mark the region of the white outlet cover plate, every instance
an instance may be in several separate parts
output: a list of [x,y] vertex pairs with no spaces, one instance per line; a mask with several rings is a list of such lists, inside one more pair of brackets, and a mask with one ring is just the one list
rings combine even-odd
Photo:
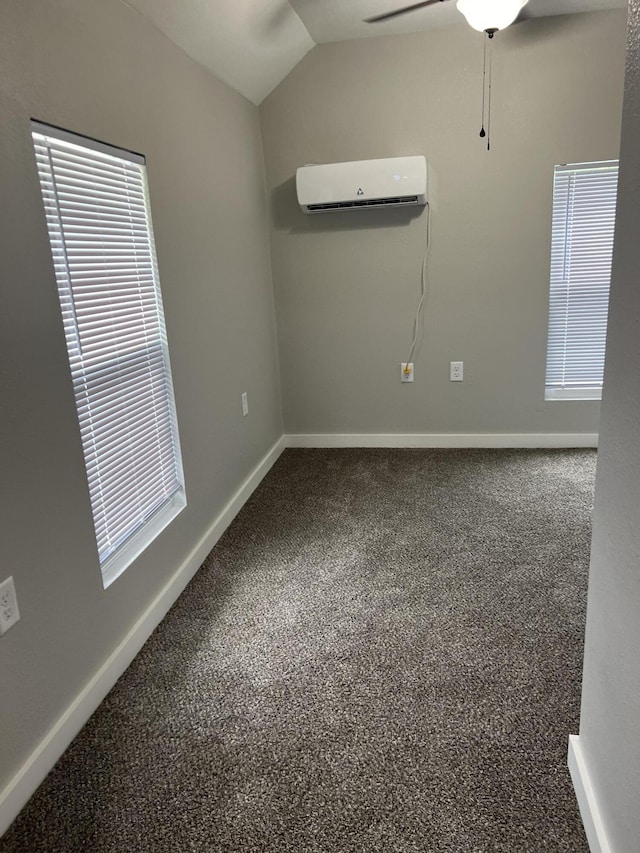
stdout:
[[408,365],[410,372],[405,374],[405,368],[407,367],[407,363],[401,363],[401,380],[403,383],[414,382],[414,363],[409,363]]
[[450,362],[450,381],[463,381],[463,362]]
[[17,600],[13,578],[9,577],[0,584],[0,637],[20,620],[20,616],[17,604]]

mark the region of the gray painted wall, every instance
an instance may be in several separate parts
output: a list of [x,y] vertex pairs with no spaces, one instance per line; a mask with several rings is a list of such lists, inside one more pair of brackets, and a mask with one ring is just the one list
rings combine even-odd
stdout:
[[[612,12],[542,19],[514,26],[494,39],[492,151],[488,153],[478,136],[481,115],[482,37],[465,25],[424,33],[316,46],[260,107],[272,220],[272,258],[277,311],[286,432],[597,432],[599,402],[543,402],[553,167],[555,163],[617,158],[624,65],[625,12]],[[425,241],[425,216],[399,210],[304,216],[297,207],[293,178],[299,165],[423,153],[429,162],[432,233],[430,291],[425,313],[425,330],[416,357],[416,382],[401,386],[399,365],[408,355]],[[465,382],[450,384],[447,366],[452,359],[465,362]]]
[[597,475],[585,653],[580,741],[613,853],[636,853],[640,847],[640,608],[640,527],[637,520],[640,499],[640,313],[638,215],[640,192],[640,1],[631,0],[619,192],[600,446]]
[[[0,578],[14,575],[22,619],[0,640],[0,790],[173,574],[242,481],[282,433],[262,151],[257,109],[192,62],[146,21],[117,0],[1,0],[0,11],[0,259],[2,306],[0,313],[0,486],[1,492]],[[176,395],[189,506],[109,590],[102,590],[64,338],[29,130],[30,116],[146,154],[157,249]],[[240,396],[247,390],[251,415],[242,419]]]

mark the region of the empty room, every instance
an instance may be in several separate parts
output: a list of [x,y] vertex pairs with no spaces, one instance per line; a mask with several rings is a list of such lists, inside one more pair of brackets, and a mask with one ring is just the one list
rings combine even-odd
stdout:
[[640,240],[640,2],[607,0],[0,0],[0,387],[0,853],[307,853],[638,853],[640,849],[640,381]]

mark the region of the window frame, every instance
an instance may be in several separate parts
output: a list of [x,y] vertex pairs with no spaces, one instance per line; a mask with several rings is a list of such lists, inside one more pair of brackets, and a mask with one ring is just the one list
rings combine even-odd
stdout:
[[105,589],[117,579],[186,506],[186,493],[168,345],[153,232],[145,156],[32,119],[31,130],[70,365],[102,579]]
[[[606,333],[614,236],[617,189],[618,159],[555,165],[554,170],[550,275],[548,297],[548,319],[544,397],[545,401],[601,400],[606,340]],[[598,186],[600,176],[607,181]]]

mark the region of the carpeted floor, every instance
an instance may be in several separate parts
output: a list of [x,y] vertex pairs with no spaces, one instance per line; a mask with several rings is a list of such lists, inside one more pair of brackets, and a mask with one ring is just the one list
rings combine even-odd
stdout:
[[0,843],[1,853],[124,853],[210,851],[217,853],[444,853],[588,851],[566,767],[567,735],[577,732],[595,452],[585,451],[289,450],[283,455],[158,629]]

